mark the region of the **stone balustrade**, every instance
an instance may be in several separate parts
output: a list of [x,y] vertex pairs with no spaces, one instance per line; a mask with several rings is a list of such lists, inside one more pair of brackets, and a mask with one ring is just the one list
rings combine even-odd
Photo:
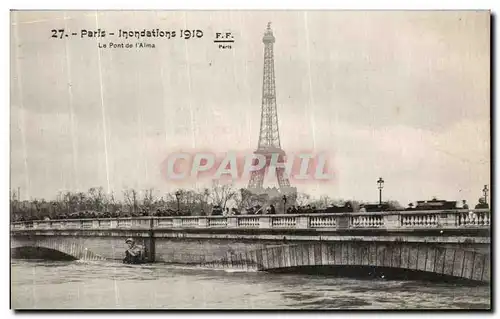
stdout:
[[126,218],[88,219],[76,219],[11,222],[11,231],[28,230],[62,230],[91,229],[164,229],[209,228],[274,229],[359,229],[388,229],[392,230],[403,229],[462,228],[490,228],[491,222],[491,215],[490,210],[453,210],[449,211],[398,211],[367,213],[315,214],[281,215],[257,215],[221,216],[144,217]]
[[335,228],[337,225],[337,220],[336,216],[332,216],[332,215],[325,216],[321,215],[322,216],[311,216],[309,219],[309,227],[314,228]]
[[296,217],[294,216],[289,216],[285,215],[283,216],[272,216],[271,219],[271,224],[272,228],[296,228]]
[[240,215],[237,219],[237,227],[242,228],[259,228],[260,223],[260,219],[259,216],[245,215],[241,216]]

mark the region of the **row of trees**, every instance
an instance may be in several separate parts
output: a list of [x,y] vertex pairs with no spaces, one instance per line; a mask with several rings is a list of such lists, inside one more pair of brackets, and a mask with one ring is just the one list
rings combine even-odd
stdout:
[[[11,195],[11,213],[15,219],[20,217],[53,218],[63,215],[69,216],[79,212],[105,212],[115,215],[149,215],[158,211],[180,212],[184,215],[191,215],[210,214],[213,207],[218,206],[223,209],[230,208],[236,208],[239,212],[256,204],[250,200],[252,194],[246,189],[237,189],[228,184],[224,184],[214,181],[212,187],[199,190],[179,190],[175,192],[161,194],[153,189],[138,191],[134,189],[124,189],[119,200],[115,193],[107,194],[102,187],[91,188],[86,192],[60,192],[55,200],[47,201],[43,199],[36,199],[20,201],[14,191]],[[288,202],[287,207],[293,206],[304,206],[309,205],[317,209],[324,209],[331,205],[343,206],[344,200],[333,200],[327,196],[322,196],[317,200],[304,193],[298,193],[294,200]],[[264,205],[273,204],[281,212],[283,203],[280,197],[266,199]],[[350,201],[356,211],[359,206],[360,202]]]
[[214,183],[212,187],[199,190],[179,190],[175,192],[161,194],[153,189],[138,191],[134,189],[125,189],[122,193],[121,199],[114,193],[107,194],[102,187],[94,187],[85,192],[60,192],[54,200],[35,199],[20,201],[16,192],[11,192],[11,213],[15,216],[20,216],[53,217],[64,214],[69,215],[77,212],[88,211],[96,212],[127,213],[134,215],[146,212],[150,213],[159,210],[166,210],[177,211],[179,207],[181,211],[188,211],[192,214],[198,213],[202,210],[206,212],[215,204],[225,208],[230,200],[242,203],[239,192],[230,185]]

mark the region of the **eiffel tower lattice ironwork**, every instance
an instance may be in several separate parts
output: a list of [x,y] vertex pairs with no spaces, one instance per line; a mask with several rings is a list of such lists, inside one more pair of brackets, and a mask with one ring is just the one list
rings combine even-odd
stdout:
[[[253,153],[264,155],[266,159],[266,166],[262,169],[251,173],[248,189],[258,191],[263,189],[263,183],[266,172],[270,169],[269,165],[273,154],[277,154],[278,158],[278,162],[282,162],[285,158],[285,151],[281,148],[278,122],[278,118],[276,100],[276,94],[273,47],[275,40],[271,27],[271,23],[269,22],[263,37],[264,49],[264,65],[263,78],[262,99],[261,120],[259,138],[257,150]],[[290,188],[290,182],[286,176],[283,168],[274,168],[276,171],[276,175],[280,189],[284,191],[285,189]]]

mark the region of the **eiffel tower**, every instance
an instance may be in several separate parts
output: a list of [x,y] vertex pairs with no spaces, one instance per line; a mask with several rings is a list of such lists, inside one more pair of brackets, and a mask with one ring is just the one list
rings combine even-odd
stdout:
[[266,159],[266,166],[262,169],[251,173],[248,189],[255,194],[268,193],[269,189],[266,191],[263,187],[264,178],[266,173],[271,169],[276,169],[276,175],[279,187],[279,193],[284,194],[291,194],[296,192],[295,188],[290,187],[290,181],[284,173],[284,168],[273,168],[269,166],[273,154],[277,154],[278,158],[278,163],[282,163],[286,156],[285,151],[281,148],[276,100],[276,95],[273,48],[275,38],[271,29],[271,23],[269,22],[262,40],[264,44],[264,61],[263,82],[262,99],[261,120],[258,146],[254,154],[262,154]]

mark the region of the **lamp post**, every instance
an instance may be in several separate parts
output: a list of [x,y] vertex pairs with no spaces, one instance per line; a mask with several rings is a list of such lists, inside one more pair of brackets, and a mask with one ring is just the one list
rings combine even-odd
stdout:
[[379,192],[379,204],[381,207],[382,203],[382,190],[384,185],[384,181],[381,176],[377,181]]
[[180,214],[180,204],[179,200],[180,200],[181,193],[178,189],[178,192],[177,190],[175,194],[177,201],[177,209],[178,207],[177,213]]
[[286,205],[287,199],[286,195],[283,195],[282,199],[284,204],[284,214],[286,214]]
[[488,191],[489,191],[488,185],[484,185],[483,191],[485,204],[487,204]]

